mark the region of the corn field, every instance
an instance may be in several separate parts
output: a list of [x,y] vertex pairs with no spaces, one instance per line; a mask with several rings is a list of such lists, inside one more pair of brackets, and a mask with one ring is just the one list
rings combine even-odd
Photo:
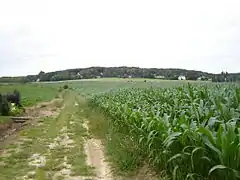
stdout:
[[225,85],[197,86],[185,85],[187,86],[165,89],[150,88],[144,89],[123,89],[109,92],[92,97],[92,103],[111,117],[113,124],[124,132],[132,137],[142,155],[146,158],[153,167],[160,170],[166,170],[169,175],[175,180],[190,179],[206,179],[221,180],[230,179],[228,180],[240,179],[240,136],[239,132],[240,108],[240,88],[232,85]]

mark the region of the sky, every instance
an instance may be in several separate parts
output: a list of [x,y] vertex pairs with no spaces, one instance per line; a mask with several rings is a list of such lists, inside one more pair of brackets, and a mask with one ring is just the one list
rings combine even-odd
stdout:
[[81,68],[95,66],[131,66],[151,68],[180,68],[198,70],[214,73],[218,73],[222,71],[235,72],[240,72],[240,0],[203,0],[199,1],[189,0],[170,0],[166,1],[160,0],[41,0],[0,0],[0,76],[15,76],[33,74],[38,74],[41,70],[47,72],[72,68]]

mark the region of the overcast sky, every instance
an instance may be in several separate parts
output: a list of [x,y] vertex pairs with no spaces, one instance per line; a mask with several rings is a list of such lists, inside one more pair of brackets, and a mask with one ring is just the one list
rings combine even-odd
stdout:
[[70,68],[78,68],[94,66],[128,66],[170,68],[182,68],[206,71],[217,73],[223,70],[231,72],[240,72],[240,0],[234,0],[145,0],[41,0],[0,0],[0,76],[6,76],[36,74],[41,70],[46,72]]

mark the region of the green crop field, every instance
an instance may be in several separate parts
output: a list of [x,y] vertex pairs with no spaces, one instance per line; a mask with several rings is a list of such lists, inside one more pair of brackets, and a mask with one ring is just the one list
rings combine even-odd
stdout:
[[[198,86],[188,85],[188,86],[164,89],[150,88],[144,89],[138,88],[113,91],[100,95],[95,96],[91,101],[95,106],[99,107],[111,118],[113,126],[121,133],[125,135],[130,139],[122,138],[119,143],[125,144],[126,153],[130,153],[130,156],[126,156],[126,162],[134,164],[139,163],[139,159],[149,159],[152,165],[158,169],[163,169],[170,173],[174,179],[238,179],[240,174],[240,140],[239,135],[240,105],[240,89],[235,86],[222,86],[218,85],[204,86]],[[127,146],[131,137],[131,146]],[[121,149],[121,145],[114,144],[117,146]],[[131,156],[131,162],[128,161]]]
[[[82,124],[86,118],[89,122],[89,133],[94,136],[101,139],[106,149],[106,154],[115,173],[122,176],[136,174],[140,168],[147,166],[160,180],[172,179],[176,180],[191,179],[204,179],[221,180],[230,179],[232,180],[240,178],[240,140],[239,135],[240,105],[240,88],[232,84],[214,84],[209,82],[173,81],[142,79],[127,79],[108,78],[104,79],[97,79],[73,81],[68,81],[52,83],[44,83],[0,85],[0,92],[8,92],[16,89],[20,91],[24,107],[31,106],[43,101],[48,101],[53,99],[65,91],[64,101],[68,104],[59,117],[58,127],[54,127],[54,123],[51,121],[51,128],[55,129],[57,135],[59,130],[68,118],[80,123],[79,126],[81,133],[83,130]],[[74,129],[75,137],[79,142],[79,148],[83,149],[81,143],[83,143],[82,134],[76,129]],[[8,169],[4,172],[13,177],[9,173],[11,169],[8,165]],[[51,140],[46,133],[43,137],[48,141]],[[62,88],[66,83],[69,87],[67,91]],[[49,127],[47,120],[43,127]],[[36,129],[41,132],[41,125]],[[75,114],[73,119],[72,113],[73,109]],[[71,125],[68,121],[68,125],[70,129]],[[63,152],[59,150],[59,156]],[[81,162],[85,160],[81,156]],[[44,143],[41,148],[45,149]],[[77,103],[79,107],[73,105]],[[35,133],[30,128],[31,133]],[[79,162],[76,163],[80,166]]]
[[136,87],[134,88],[147,88],[151,87],[158,88],[166,88],[180,86],[188,83],[197,84],[210,84],[210,82],[194,81],[176,81],[172,80],[172,81],[167,80],[147,79],[143,79],[137,78],[129,79],[109,78],[104,78],[100,79],[93,79],[87,80],[73,81],[69,81],[68,84],[77,91],[83,95],[88,97],[99,93],[103,93],[112,90],[123,89]]
[[5,93],[9,92],[12,93],[16,88],[20,93],[23,106],[30,106],[42,101],[48,101],[52,99],[56,96],[58,92],[57,85],[45,84],[11,84],[3,85],[5,84],[0,84],[0,93]]

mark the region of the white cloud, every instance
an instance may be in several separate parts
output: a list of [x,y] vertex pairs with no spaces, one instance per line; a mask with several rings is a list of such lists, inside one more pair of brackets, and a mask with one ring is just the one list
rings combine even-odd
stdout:
[[61,69],[94,66],[118,66],[125,65],[132,66],[165,68],[169,67],[193,69],[214,72],[218,72],[224,69],[234,72],[240,71],[240,54],[238,50],[240,43],[240,0],[206,0],[198,1],[184,0],[180,1],[176,0],[169,1],[125,0],[120,1],[104,0],[100,1],[92,0],[85,1],[73,0],[66,1],[56,0],[20,0],[10,0],[6,1],[0,0],[0,75],[17,75],[33,73],[37,73],[41,70],[50,71]]

